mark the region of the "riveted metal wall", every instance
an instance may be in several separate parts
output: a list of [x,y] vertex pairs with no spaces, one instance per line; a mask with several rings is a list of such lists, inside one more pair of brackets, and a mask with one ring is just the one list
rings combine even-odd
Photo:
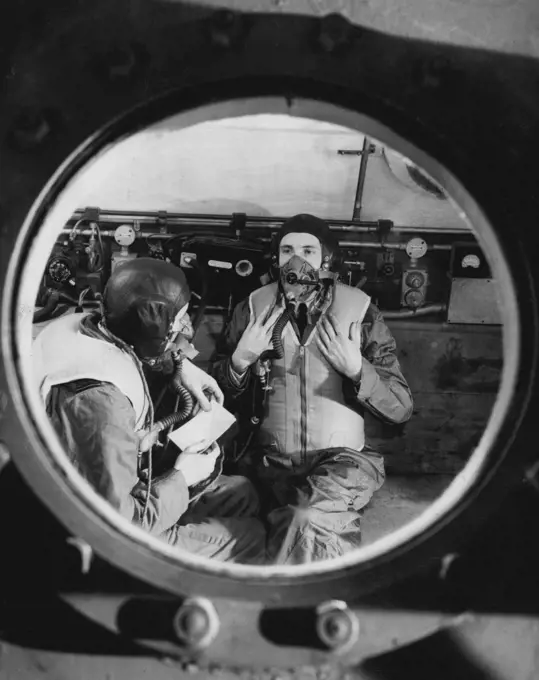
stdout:
[[[360,4],[370,24],[362,26],[361,8],[354,14],[357,30],[336,17],[326,19],[269,11],[270,5],[281,10],[285,3],[264,3],[267,14],[214,14],[206,3],[111,2],[8,5],[3,24],[5,73],[0,126],[3,173],[0,191],[2,282],[19,227],[43,185],[69,153],[108,121],[134,105],[173,87],[181,87],[186,102],[201,85],[220,99],[272,87],[313,96],[316,90],[380,118],[440,160],[471,192],[498,233],[520,294],[521,356],[527,357],[519,373],[514,407],[505,423],[495,472],[469,498],[460,528],[470,529],[492,509],[505,481],[524,477],[536,454],[525,445],[536,433],[536,416],[527,399],[530,379],[534,374],[536,290],[532,260],[538,237],[530,228],[537,216],[536,179],[527,172],[539,149],[539,124],[536,107],[539,78],[535,50],[536,9],[532,3],[481,3],[479,7],[442,0],[435,4],[409,1],[398,10],[394,3]],[[535,676],[527,645],[536,652],[534,610],[517,588],[526,583],[528,599],[535,593],[529,571],[534,558],[526,552],[533,540],[519,542],[519,531],[538,508],[533,499],[519,489],[525,501],[509,519],[507,510],[493,517],[495,530],[484,530],[485,541],[468,546],[462,569],[468,582],[448,558],[442,565],[443,579],[407,581],[397,595],[366,596],[367,581],[373,587],[372,571],[356,571],[341,588],[360,613],[360,636],[347,665],[363,660],[362,676],[377,678],[401,677],[403,668],[413,670],[415,677],[463,677],[489,677],[493,674],[525,680]],[[52,580],[36,584],[36,564],[53,560],[54,533],[27,532],[43,514],[29,503],[19,507],[21,493],[4,506],[5,539],[18,568],[9,570],[9,606],[4,607],[4,676],[32,665],[47,677],[121,677],[150,671],[177,678],[182,667],[158,665],[134,658],[138,652],[129,646],[121,651],[131,660],[120,668],[117,661],[106,660],[104,647],[87,645],[98,638],[95,628],[75,640],[48,624],[44,611],[67,618],[67,611],[42,604],[40,594],[53,581],[51,564],[41,572]],[[230,667],[246,650],[255,650],[249,664],[302,667],[308,661],[345,663],[335,655],[275,641],[275,632],[261,630],[255,604],[235,607],[220,607],[227,634],[219,651]],[[437,545],[423,549],[435,531],[415,542],[406,564],[381,561],[374,565],[383,584],[399,573],[440,566],[436,560],[449,536],[441,530]],[[365,658],[416,640],[451,624],[460,634],[428,639],[427,647],[393,664],[381,657],[369,664]],[[331,596],[338,578],[279,586],[290,602]],[[8,436],[21,413],[4,387],[0,433],[9,452],[25,437]],[[521,20],[526,37],[515,42],[498,17],[510,7]],[[508,676],[506,660],[491,640],[514,642],[517,650]],[[238,585],[224,579],[222,588],[255,595],[259,586],[246,581]],[[429,648],[460,660],[452,665],[429,664]],[[283,630],[291,612],[277,612],[277,630]],[[335,5],[305,2],[310,14]],[[199,582],[215,593],[218,585],[208,577]],[[455,614],[473,610],[471,624]],[[511,623],[495,619],[493,613],[512,615]],[[397,34],[400,16],[408,38]],[[457,587],[445,587],[455,572]],[[458,515],[443,520],[448,530]],[[115,612],[110,601],[100,614]],[[3,318],[3,331],[9,331],[11,321]],[[77,586],[92,593],[91,583]],[[504,455],[512,437],[511,456]],[[507,554],[522,556],[508,563]],[[429,33],[442,41],[428,42]]]

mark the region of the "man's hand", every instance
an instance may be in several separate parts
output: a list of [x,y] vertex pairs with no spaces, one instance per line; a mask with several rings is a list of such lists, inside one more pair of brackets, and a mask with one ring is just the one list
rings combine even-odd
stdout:
[[338,321],[331,313],[323,317],[318,325],[318,333],[316,337],[317,344],[322,354],[337,372],[350,379],[358,379],[362,368],[361,339],[361,325],[358,321],[350,327],[350,335],[344,333]]
[[217,443],[213,443],[206,453],[200,453],[208,447],[208,442],[201,441],[188,447],[177,457],[174,468],[182,473],[186,481],[188,487],[195,486],[209,477],[214,470],[220,450]]
[[[184,359],[182,366],[181,375],[182,384],[193,396],[198,402],[203,410],[207,411],[211,410],[210,398],[214,398],[219,404],[223,404],[224,400],[224,396],[215,379],[201,369],[196,366],[188,360]],[[208,393],[209,397],[204,393]]]
[[254,364],[265,351],[272,349],[271,337],[275,323],[284,311],[283,307],[277,307],[264,324],[263,321],[271,308],[271,304],[264,309],[257,319],[251,318],[232,356],[232,365],[235,371],[240,374],[245,372],[252,364]]

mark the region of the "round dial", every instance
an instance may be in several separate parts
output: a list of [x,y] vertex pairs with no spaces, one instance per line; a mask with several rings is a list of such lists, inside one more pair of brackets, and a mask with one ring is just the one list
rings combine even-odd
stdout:
[[130,246],[135,241],[136,235],[134,228],[130,225],[124,224],[126,225],[121,225],[115,230],[114,237],[119,246]]
[[467,254],[462,260],[461,264],[462,268],[472,267],[473,268],[479,268],[481,263],[479,257],[474,254]]
[[410,290],[405,294],[404,300],[407,306],[411,308],[416,308],[422,305],[424,299],[423,295],[420,291],[416,290]]
[[422,257],[426,254],[427,250],[427,243],[421,238],[413,238],[407,243],[406,247],[406,251],[408,255],[411,259],[418,259]]
[[67,263],[60,259],[53,259],[49,265],[48,271],[50,276],[55,283],[64,283],[70,279],[72,274],[70,269]]
[[417,289],[424,285],[425,281],[425,276],[420,272],[414,272],[408,274],[405,281],[406,285],[412,288]]

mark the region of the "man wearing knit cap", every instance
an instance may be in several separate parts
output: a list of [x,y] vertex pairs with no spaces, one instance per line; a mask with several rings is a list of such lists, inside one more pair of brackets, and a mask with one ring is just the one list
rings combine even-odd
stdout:
[[[265,557],[265,529],[255,517],[258,510],[258,498],[247,479],[220,477],[222,458],[219,446],[204,439],[181,452],[172,450],[173,460],[166,466],[162,450],[155,447],[157,436],[154,425],[154,409],[148,381],[157,373],[161,378],[174,367],[174,374],[201,409],[210,410],[210,398],[222,402],[223,395],[214,379],[188,360],[196,352],[188,340],[190,323],[187,313],[190,291],[183,272],[172,264],[148,258],[140,258],[116,267],[105,289],[103,314],[71,314],[52,321],[40,334],[34,343],[33,360],[37,384],[51,420],[73,465],[98,493],[111,503],[123,517],[170,544],[194,553],[222,560],[257,563]],[[170,362],[173,349],[176,363]]]
[[[413,407],[411,393],[399,367],[394,340],[381,315],[364,292],[337,282],[335,272],[338,246],[327,224],[315,216],[303,214],[290,218],[279,233],[273,253],[276,281],[259,289],[236,307],[231,321],[217,348],[212,370],[224,392],[229,409],[248,410],[262,374],[266,390],[259,424],[242,465],[260,493],[268,528],[267,552],[269,561],[278,564],[300,564],[340,556],[361,544],[360,512],[384,481],[383,457],[365,443],[363,414],[367,410],[388,423],[403,423],[411,417]],[[281,339],[275,337],[283,326]]]

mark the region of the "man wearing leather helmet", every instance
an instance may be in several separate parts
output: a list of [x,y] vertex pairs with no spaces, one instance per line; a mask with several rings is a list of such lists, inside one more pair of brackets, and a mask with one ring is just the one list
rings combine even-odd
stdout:
[[[360,511],[384,481],[383,457],[365,443],[363,413],[367,410],[386,422],[403,423],[411,417],[413,407],[411,393],[398,364],[395,342],[379,311],[364,292],[337,282],[334,270],[338,245],[324,220],[302,213],[285,222],[272,252],[278,280],[255,291],[248,299],[238,305],[214,357],[213,372],[224,391],[230,408],[245,409],[244,399],[260,375],[266,375],[266,397],[262,417],[244,461],[244,468],[260,492],[268,527],[268,559],[276,563],[297,564],[339,556],[361,544]],[[280,341],[274,331],[285,323]],[[286,308],[289,316],[280,316]]]
[[148,382],[154,372],[165,373],[173,366],[176,379],[187,400],[206,410],[210,408],[210,398],[222,402],[223,395],[215,380],[188,360],[190,346],[180,332],[188,333],[190,322],[187,314],[190,292],[183,271],[171,264],[148,258],[139,258],[117,267],[110,278],[104,294],[104,314],[72,314],[55,319],[43,330],[34,343],[34,363],[37,382],[48,413],[73,464],[86,480],[127,519],[169,543],[194,553],[223,560],[258,563],[264,556],[264,529],[254,517],[258,510],[257,496],[245,478],[220,476],[222,466],[219,445],[203,440],[178,454],[167,468],[160,467],[153,407]]

